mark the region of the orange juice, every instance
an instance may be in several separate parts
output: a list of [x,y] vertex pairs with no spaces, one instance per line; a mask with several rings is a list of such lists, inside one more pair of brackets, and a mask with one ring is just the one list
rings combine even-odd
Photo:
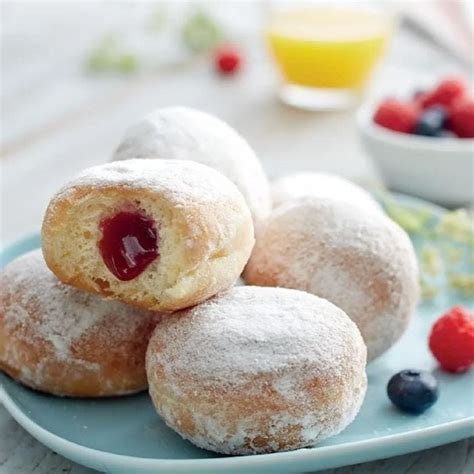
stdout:
[[360,10],[321,8],[284,11],[275,13],[266,32],[272,51],[284,77],[288,83],[307,87],[331,89],[360,89],[365,84],[377,61],[383,54],[392,29],[392,22],[386,15],[366,10]]

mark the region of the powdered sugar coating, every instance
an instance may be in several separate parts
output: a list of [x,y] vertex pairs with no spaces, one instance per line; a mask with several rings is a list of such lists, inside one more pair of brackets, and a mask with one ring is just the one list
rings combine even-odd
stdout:
[[415,252],[407,235],[401,228],[382,213],[371,211],[338,199],[319,199],[313,197],[290,201],[276,209],[271,216],[264,233],[258,240],[244,276],[248,283],[259,285],[278,286],[301,289],[328,299],[345,311],[358,326],[367,345],[369,360],[375,358],[386,350],[399,338],[406,328],[418,298],[418,270]]
[[273,208],[275,208],[288,201],[304,197],[312,197],[322,199],[329,198],[342,200],[364,208],[381,212],[381,208],[368,192],[359,186],[346,179],[337,175],[312,172],[302,172],[284,176],[277,179],[271,184]]
[[125,161],[108,163],[88,168],[78,175],[72,184],[68,183],[55,195],[54,199],[59,200],[63,199],[76,188],[87,187],[117,187],[143,189],[159,192],[166,198],[178,205],[186,206],[190,201],[210,205],[214,202],[227,198],[233,198],[241,196],[238,189],[226,178],[210,167],[190,161],[178,160],[163,160],[147,161],[139,159],[132,159]]
[[150,391],[158,411],[169,425],[184,437],[204,448],[226,453],[246,453],[267,452],[308,446],[345,428],[356,415],[364,397],[366,385],[365,370],[366,350],[358,329],[342,310],[325,300],[300,291],[277,288],[236,287],[194,308],[177,313],[159,323],[150,343],[147,354],[147,371],[150,383]]
[[191,160],[208,166],[222,173],[234,183],[243,195],[249,207],[257,228],[270,212],[271,208],[269,184],[260,162],[254,152],[245,140],[233,129],[224,122],[206,113],[186,107],[170,107],[157,110],[145,117],[129,129],[113,156],[113,160],[124,160],[134,158],[153,158],[183,160]]
[[[47,384],[57,365],[71,369],[58,376],[68,378],[102,376],[104,392],[96,395],[117,395],[137,390],[126,390],[129,366],[123,368],[124,387],[122,392],[120,374],[114,373],[111,380],[107,380],[106,373],[109,360],[94,360],[94,356],[86,357],[95,351],[94,344],[102,346],[100,350],[117,362],[125,358],[135,359],[137,351],[142,353],[143,359],[136,369],[136,378],[141,380],[144,369],[144,353],[148,338],[159,319],[159,315],[138,310],[118,302],[108,302],[97,296],[77,290],[58,281],[46,266],[40,249],[22,255],[0,272],[0,336],[3,331],[7,338],[0,354],[0,363],[18,374],[18,378],[25,383],[45,391],[49,391]],[[143,380],[139,389],[146,387]],[[129,350],[137,345],[142,348]],[[23,364],[26,359],[31,365]],[[60,394],[69,395],[66,390]]]
[[[210,300],[192,309],[179,313],[176,317],[167,319],[160,329],[160,334],[167,339],[167,351],[158,356],[171,372],[187,373],[192,377],[212,378],[221,382],[238,383],[239,379],[262,373],[289,369],[300,364],[302,360],[316,365],[315,369],[322,375],[334,370],[334,360],[342,357],[349,348],[343,343],[346,336],[357,332],[353,324],[342,311],[327,301],[307,293],[281,289],[273,291],[268,288],[239,287]],[[315,345],[315,334],[320,340]],[[334,329],[340,325],[340,332]]]

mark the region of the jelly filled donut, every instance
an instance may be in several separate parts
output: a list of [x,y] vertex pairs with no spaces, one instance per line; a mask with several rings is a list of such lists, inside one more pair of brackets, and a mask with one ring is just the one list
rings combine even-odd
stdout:
[[146,389],[145,354],[148,341],[159,318],[158,314],[139,310],[118,302],[108,302],[95,295],[85,293],[59,282],[46,266],[40,250],[35,250],[18,258],[0,271],[0,369],[24,384],[38,390],[61,396],[96,397],[124,395]]
[[73,286],[151,310],[171,311],[196,304],[235,283],[248,259],[254,243],[252,220],[247,206],[240,192],[225,176],[210,168],[195,162],[176,160],[137,160],[110,163],[88,169],[58,192],[50,202],[43,222],[42,235],[43,252],[47,264],[60,280]]
[[367,346],[369,360],[377,357],[394,344],[405,330],[416,305],[418,294],[418,272],[415,252],[407,235],[400,227],[381,212],[374,212],[339,200],[311,198],[302,198],[278,207],[270,217],[264,232],[257,241],[254,251],[244,274],[245,280],[251,284],[263,286],[278,286],[303,290],[327,299],[342,309],[358,326]]
[[159,324],[150,340],[146,363],[150,394],[158,412],[170,427],[199,447],[226,454],[257,454],[308,447],[327,437],[337,434],[350,424],[358,412],[366,391],[367,382],[365,372],[366,348],[358,329],[342,310],[325,300],[301,291],[277,288],[235,287],[196,307],[176,313]]
[[370,194],[361,187],[337,175],[312,172],[302,172],[281,177],[275,180],[272,184],[272,200],[274,209],[287,201],[305,197],[313,197],[321,199],[328,198],[337,199],[370,209],[374,210],[381,211],[380,207]]
[[259,160],[247,142],[232,128],[221,120],[206,113],[186,107],[170,107],[156,110],[142,119],[128,130],[114,155],[112,160],[120,160],[134,158],[151,158],[191,160],[207,165],[219,171],[232,181],[242,193],[251,211],[256,230],[268,216],[271,210],[270,191],[268,181]]

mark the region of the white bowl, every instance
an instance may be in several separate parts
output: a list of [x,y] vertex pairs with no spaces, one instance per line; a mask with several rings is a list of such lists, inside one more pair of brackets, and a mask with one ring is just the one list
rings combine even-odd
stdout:
[[367,105],[360,108],[357,114],[357,123],[362,142],[367,152],[372,158],[386,185],[391,189],[416,196],[450,207],[455,207],[469,205],[474,202],[474,139],[442,138],[433,138],[400,133],[383,128],[373,122],[374,107]]

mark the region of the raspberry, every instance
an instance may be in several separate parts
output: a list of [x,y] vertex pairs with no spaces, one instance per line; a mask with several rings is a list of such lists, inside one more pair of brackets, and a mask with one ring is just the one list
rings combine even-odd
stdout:
[[433,91],[425,93],[417,98],[417,103],[424,109],[425,109],[434,105],[442,105],[448,107],[465,94],[467,87],[465,81],[460,78],[452,77],[454,78],[448,78],[442,81]]
[[216,70],[220,73],[224,75],[229,75],[235,73],[239,69],[242,60],[240,52],[236,48],[232,46],[224,46],[217,50],[215,54],[215,64]]
[[391,130],[392,130],[404,133],[412,133],[413,131],[419,114],[418,109],[415,104],[403,102],[395,99],[385,99],[379,106],[376,111],[373,119],[375,123]]
[[468,370],[474,363],[474,317],[464,308],[460,306],[455,306],[438,319],[433,326],[429,338],[429,347],[434,356],[438,361],[442,368],[450,372],[462,372]]
[[456,101],[451,108],[449,123],[449,127],[458,137],[465,138],[474,138],[474,99],[463,98]]

